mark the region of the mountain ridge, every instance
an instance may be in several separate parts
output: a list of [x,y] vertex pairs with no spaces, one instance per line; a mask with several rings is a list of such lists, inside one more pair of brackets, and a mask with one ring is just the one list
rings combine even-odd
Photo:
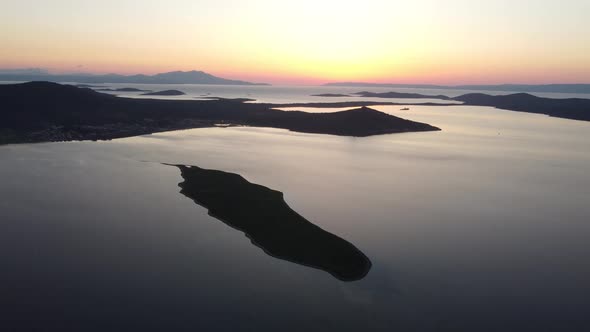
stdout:
[[151,84],[200,84],[223,85],[269,85],[265,83],[255,83],[239,80],[228,79],[215,76],[206,72],[194,70],[190,71],[173,71],[151,75],[139,74],[134,75],[108,74],[99,74],[101,75],[80,73],[74,74],[53,74],[39,70],[4,70],[0,69],[0,81],[40,81],[65,82],[88,83],[100,84],[105,83]]

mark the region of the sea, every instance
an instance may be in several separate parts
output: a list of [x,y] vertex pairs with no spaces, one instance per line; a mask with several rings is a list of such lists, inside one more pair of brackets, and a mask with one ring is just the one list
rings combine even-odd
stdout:
[[[0,145],[0,329],[4,331],[484,331],[590,331],[590,123],[485,107],[453,105],[449,106],[374,106],[379,111],[437,126],[443,131],[381,135],[362,138],[300,133],[280,129],[247,127],[209,128],[167,132],[101,142],[74,142]],[[241,232],[210,215],[206,209],[180,193],[181,174],[177,168],[165,164],[191,165],[239,174],[249,181],[282,192],[287,205],[310,222],[352,243],[373,262],[365,278],[351,282],[341,281],[325,271],[269,256]],[[260,102],[282,103],[372,100],[358,97],[315,97],[311,94],[397,91],[452,96],[474,91],[330,87],[236,86],[104,84],[105,88],[132,87],[153,90],[179,89],[188,95],[166,99],[247,98]],[[295,108],[310,112],[333,112],[341,109]],[[575,96],[544,93],[543,97],[564,98]],[[122,97],[143,98],[137,93],[124,93]]]

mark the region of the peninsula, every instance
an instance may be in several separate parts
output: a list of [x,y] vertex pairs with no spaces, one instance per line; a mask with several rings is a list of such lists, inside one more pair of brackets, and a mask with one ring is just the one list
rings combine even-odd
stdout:
[[245,103],[240,100],[162,100],[123,98],[94,91],[90,89],[47,82],[31,82],[22,84],[0,85],[0,144],[32,142],[84,140],[104,140],[141,135],[165,131],[213,126],[219,123],[238,125],[281,128],[300,132],[360,137],[383,134],[410,132],[435,131],[441,130],[431,125],[407,120],[364,107],[341,112],[329,113],[310,113],[295,111],[281,111],[274,108],[279,105],[267,104]]
[[466,105],[487,106],[495,107],[501,109],[523,112],[545,114],[554,117],[564,118],[578,120],[590,121],[590,99],[573,98],[565,99],[555,99],[539,97],[525,93],[493,96],[479,93],[472,93],[453,98],[454,100],[461,101]]

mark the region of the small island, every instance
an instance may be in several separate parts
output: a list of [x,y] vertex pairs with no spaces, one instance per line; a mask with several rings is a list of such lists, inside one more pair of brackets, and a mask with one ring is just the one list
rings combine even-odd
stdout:
[[170,165],[179,168],[184,182],[178,183],[182,194],[191,199],[197,204],[208,209],[209,215],[240,231],[244,232],[253,244],[259,247],[270,256],[326,271],[341,281],[355,281],[364,278],[371,268],[371,262],[362,252],[349,242],[314,225],[289,207],[283,197],[283,193],[248,181],[240,175],[221,171],[204,169],[196,166]]
[[227,101],[231,101],[240,103],[251,102],[255,102],[256,100],[257,99],[245,98],[234,98],[214,97],[204,96],[202,97],[197,97],[194,99],[201,100],[208,100]]
[[185,93],[181,91],[177,90],[166,90],[162,91],[150,92],[142,94],[144,96],[176,96],[185,95]]
[[110,88],[99,89],[95,89],[96,91],[115,92],[150,92],[153,90],[145,90],[134,88],[125,87],[125,88],[110,89]]
[[103,86],[93,85],[85,84],[77,84],[74,86],[81,88],[106,88]]
[[351,97],[350,95],[346,94],[337,94],[328,93],[324,94],[315,94],[310,96],[321,97]]

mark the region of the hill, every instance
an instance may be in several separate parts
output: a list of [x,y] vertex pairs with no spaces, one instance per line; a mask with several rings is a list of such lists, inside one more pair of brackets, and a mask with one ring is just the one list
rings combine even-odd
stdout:
[[413,84],[376,83],[352,82],[337,82],[335,83],[328,83],[324,86],[356,87],[375,88],[400,88],[423,89],[461,90],[499,91],[504,92],[532,92],[555,93],[588,94],[590,94],[590,84],[549,84],[541,85],[519,84],[482,85],[453,85]]
[[464,95],[454,98],[454,100],[462,101],[465,105],[492,106],[501,109],[524,112],[544,114],[555,117],[572,119],[590,121],[590,99],[571,98],[569,99],[559,99],[543,98],[524,93],[494,96],[478,93]]
[[90,89],[47,82],[31,82],[22,84],[0,85],[0,144],[5,143],[80,140],[99,140],[133,136],[164,131],[212,126],[219,123],[241,125],[279,128],[302,132],[362,137],[381,134],[418,131],[435,131],[440,129],[426,124],[406,120],[364,107],[348,111],[332,113],[318,113],[290,112],[273,109],[274,105],[268,104],[244,103],[240,100],[223,99],[217,100],[162,100],[122,98],[97,92]]

